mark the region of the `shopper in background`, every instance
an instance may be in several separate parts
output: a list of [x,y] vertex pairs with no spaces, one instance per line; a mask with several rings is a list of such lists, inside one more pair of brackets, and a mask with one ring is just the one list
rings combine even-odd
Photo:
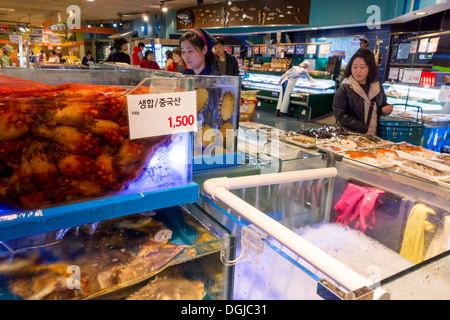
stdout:
[[180,46],[183,60],[185,61],[189,69],[182,70],[181,73],[191,75],[211,75],[220,76],[221,74],[217,71],[213,69],[214,60],[214,56],[212,52],[213,47],[217,41],[212,35],[200,28],[192,29],[183,34],[183,35],[180,39]]
[[129,54],[125,53],[128,51],[128,41],[123,38],[119,38],[114,40],[114,48],[116,51],[110,54],[106,61],[107,62],[119,63],[123,63],[130,64],[131,60]]
[[92,55],[91,51],[87,50],[85,55],[82,60],[82,65],[89,66],[90,63],[95,64],[95,60],[92,56]]
[[165,71],[177,72],[181,72],[183,70],[188,68],[182,57],[180,48],[175,48],[172,53],[173,61],[166,66]]
[[374,56],[371,50],[360,48],[352,57],[344,72],[344,79],[339,88],[335,94],[333,102],[333,111],[337,122],[346,129],[364,134],[373,135],[380,135],[380,117],[391,113],[393,109],[393,105],[388,105],[386,96],[383,88],[378,81],[378,66],[376,65]]
[[362,37],[358,40],[360,40],[360,48],[364,48],[364,49],[368,48],[369,44],[369,39],[366,37]]
[[164,63],[165,69],[173,60],[173,51],[169,50],[167,50],[165,54],[166,54],[166,58],[165,65]]
[[239,66],[237,60],[234,56],[227,53],[225,49],[224,39],[220,37],[216,37],[217,42],[214,46],[215,60],[213,67],[214,69],[223,75],[235,76],[239,76]]
[[58,55],[59,63],[65,63],[66,61],[63,57],[61,51],[61,47],[57,47],[56,52],[57,57]]
[[48,62],[51,63],[59,64],[60,63],[60,59],[59,58],[54,50],[53,49],[50,53],[50,56]]
[[133,65],[140,65],[140,62],[144,59],[144,55],[142,51],[145,47],[145,43],[141,42],[137,44],[139,45],[135,47],[134,47],[132,55]]
[[140,67],[143,68],[153,69],[157,70],[161,70],[161,69],[159,65],[155,60],[154,62],[154,55],[153,51],[149,50],[148,49],[145,53],[144,58],[140,63]]
[[9,45],[7,44],[2,48],[3,54],[0,58],[1,67],[3,68],[6,67],[11,67],[12,65],[10,58],[11,54],[12,54],[13,48]]
[[282,75],[280,80],[281,88],[276,109],[276,116],[282,115],[287,115],[289,107],[290,101],[290,96],[295,86],[298,79],[305,76],[309,81],[314,82],[314,80],[309,75],[306,68],[310,67],[310,63],[308,61],[304,61],[298,66],[294,66]]
[[42,49],[40,52],[40,54],[39,54],[37,63],[39,64],[43,64],[45,60],[45,50]]

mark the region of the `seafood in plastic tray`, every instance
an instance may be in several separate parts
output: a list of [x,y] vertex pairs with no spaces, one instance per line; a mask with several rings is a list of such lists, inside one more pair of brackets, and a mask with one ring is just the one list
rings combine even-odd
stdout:
[[416,156],[405,152],[399,151],[398,150],[398,154],[400,158],[413,161],[414,162],[425,165],[425,166],[430,167],[443,172],[448,172],[450,175],[450,163],[442,162],[441,163],[437,161],[430,158],[425,158]]
[[347,151],[348,149],[343,146],[339,144],[333,143],[329,143],[320,145],[317,146],[318,150],[319,150],[330,153],[338,153]]
[[348,134],[350,135],[343,136],[339,136],[339,138],[354,142],[357,146],[357,148],[365,148],[383,145],[389,144],[393,143],[375,136],[369,135],[360,135]]
[[284,136],[280,139],[284,142],[287,142],[292,144],[306,148],[313,148],[317,146],[317,140],[313,138],[305,136],[300,135],[296,135],[294,136]]
[[400,161],[399,155],[397,151],[395,150],[388,149],[384,147],[377,147],[373,148],[368,148],[363,150],[379,157],[381,157],[386,158],[395,161]]
[[448,172],[444,172],[428,166],[411,160],[407,160],[402,162],[399,166],[400,169],[412,175],[435,183],[437,178],[448,176]]
[[446,177],[442,177],[436,178],[435,182],[440,185],[445,187],[450,188],[450,176],[444,176]]
[[129,185],[142,177],[145,165],[160,148],[167,147],[173,142],[170,135],[133,140],[129,140],[126,94],[140,94],[149,93],[148,87],[139,87],[132,90],[116,86],[104,86],[85,84],[62,84],[55,86],[0,75],[0,165],[0,204],[15,208],[38,209],[57,204],[68,203],[113,194],[127,189]]
[[[0,250],[0,296],[7,294],[26,300],[71,299],[125,298],[138,300],[146,297],[154,299],[202,299],[205,295],[204,279],[183,279],[179,271],[185,262],[197,261],[204,255],[219,251],[222,247],[218,238],[193,217],[176,208],[170,211],[164,209],[115,219],[102,221],[97,224],[78,227],[65,230],[65,235],[56,243],[30,248],[17,248],[13,257],[9,251]],[[71,275],[78,270],[79,277],[72,287],[67,285],[71,280]],[[170,285],[179,280],[184,289],[176,286]],[[141,290],[135,291],[138,284],[145,285]],[[184,290],[190,285],[190,290]]]
[[298,131],[297,133],[303,135],[314,138],[322,140],[330,139],[335,138],[339,135],[346,135],[348,131],[340,127],[334,126],[324,126],[320,128],[303,129]]
[[390,159],[379,157],[371,153],[364,151],[358,150],[356,151],[348,151],[341,153],[343,156],[348,158],[369,164],[375,166],[382,168],[389,168],[394,166],[398,164]]
[[410,154],[418,157],[425,158],[436,156],[438,153],[435,152],[422,147],[413,145],[405,142],[400,143],[388,145],[384,146],[392,150],[396,150]]

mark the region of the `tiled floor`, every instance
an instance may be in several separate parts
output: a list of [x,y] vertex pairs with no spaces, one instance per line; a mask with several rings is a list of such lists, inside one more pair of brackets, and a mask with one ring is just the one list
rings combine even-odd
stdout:
[[302,129],[313,128],[317,128],[321,127],[325,125],[332,125],[336,122],[333,114],[328,114],[319,118],[310,121],[296,117],[288,117],[282,116],[278,117],[272,112],[264,110],[257,110],[255,116],[254,122],[263,124],[271,126],[282,130],[291,131],[297,131]]

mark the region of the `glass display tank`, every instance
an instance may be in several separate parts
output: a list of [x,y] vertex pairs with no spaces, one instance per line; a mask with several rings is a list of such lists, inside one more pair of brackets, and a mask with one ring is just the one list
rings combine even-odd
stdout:
[[[305,79],[299,79],[296,84],[292,93],[289,110],[289,114],[310,120],[325,114],[332,112],[332,102],[334,95],[336,84],[334,80],[321,79],[317,79],[312,83]],[[243,79],[243,85],[245,90],[259,90],[257,96],[259,108],[271,111],[275,111],[281,88],[280,80],[282,75],[260,73],[253,71],[249,71]]]
[[78,226],[2,242],[0,246],[0,300],[85,300],[89,299],[114,300],[124,299],[131,300],[223,300],[231,298],[233,268],[225,266],[220,259],[220,251],[228,258],[233,258],[234,236],[202,210],[194,205],[184,205],[135,214],[91,224]]
[[[235,265],[235,278],[234,299],[399,299],[448,299],[450,282],[449,265],[450,248],[448,244],[450,231],[449,188],[353,160],[335,162],[336,158],[326,156],[322,162],[320,156],[282,162],[291,163],[288,171],[279,171],[279,167],[261,168],[219,173],[206,173],[201,177],[195,176],[198,182],[218,183],[211,194],[202,186],[205,194],[201,196],[202,206],[238,236],[236,256],[240,258],[229,262]],[[314,170],[331,171],[335,168],[337,173],[314,177],[310,172]],[[278,175],[292,181],[282,182]]]
[[198,185],[192,181],[192,133],[182,133],[154,136],[130,140],[127,107],[127,95],[165,92],[188,91],[193,89],[193,81],[186,78],[148,78],[148,73],[106,70],[47,70],[14,68],[10,70],[4,69],[0,71],[1,90],[0,95],[2,114],[2,168],[0,197],[2,221],[0,232],[0,241],[113,218],[122,215],[193,202],[198,198]]
[[194,84],[197,95],[197,112],[198,130],[194,135],[194,170],[218,167],[232,166],[241,164],[241,159],[237,151],[237,140],[239,119],[240,97],[240,77],[224,76],[186,76],[194,80]]

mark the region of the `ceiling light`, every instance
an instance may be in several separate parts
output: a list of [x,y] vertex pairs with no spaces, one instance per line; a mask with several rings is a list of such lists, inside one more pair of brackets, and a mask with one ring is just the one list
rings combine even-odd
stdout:
[[103,23],[101,21],[100,27],[103,27]]
[[113,23],[113,27],[117,27],[117,23],[114,21]]
[[88,28],[91,28],[91,26],[92,25],[88,24]]
[[161,8],[162,12],[167,12],[168,10],[169,9],[165,6],[164,1],[161,1]]
[[425,15],[428,13],[426,12],[415,12],[414,15],[423,16],[421,15]]
[[228,0],[228,5],[231,5],[232,3],[232,1],[230,0]]
[[145,15],[143,16],[143,20],[147,22],[148,21],[148,17],[149,16]]

